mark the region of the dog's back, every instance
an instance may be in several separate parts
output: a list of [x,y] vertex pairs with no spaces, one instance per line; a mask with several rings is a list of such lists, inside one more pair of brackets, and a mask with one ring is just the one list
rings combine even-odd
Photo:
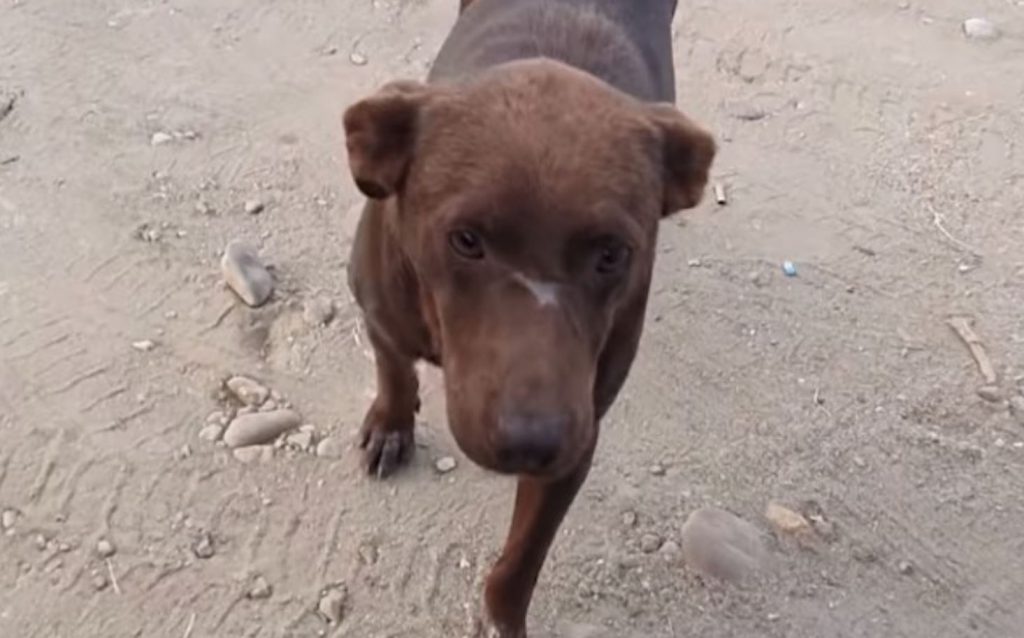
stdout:
[[558,60],[587,72],[623,91],[643,100],[673,102],[675,95],[671,48],[671,23],[677,0],[471,0],[441,50],[430,73],[430,81],[456,81],[471,77],[490,67],[515,60],[542,57]]

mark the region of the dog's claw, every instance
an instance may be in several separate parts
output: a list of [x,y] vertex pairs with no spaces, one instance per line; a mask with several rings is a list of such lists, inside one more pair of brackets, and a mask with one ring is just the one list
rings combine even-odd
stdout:
[[364,462],[368,474],[381,480],[392,474],[411,459],[414,448],[414,440],[412,430],[389,431],[369,430],[363,434],[362,443]]

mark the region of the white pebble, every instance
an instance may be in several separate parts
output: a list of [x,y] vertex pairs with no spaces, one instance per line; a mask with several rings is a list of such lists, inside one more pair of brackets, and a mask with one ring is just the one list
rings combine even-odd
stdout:
[[133,349],[143,352],[148,352],[153,350],[156,346],[155,342],[146,338],[145,340],[136,341],[131,344]]
[[11,509],[5,509],[0,516],[0,526],[5,530],[12,529],[16,524],[18,517],[18,511]]
[[101,539],[97,542],[96,551],[98,556],[105,559],[115,555],[116,549],[110,541],[106,539]]
[[248,406],[258,406],[267,401],[270,394],[269,389],[253,379],[244,376],[238,375],[229,379],[225,384],[229,391],[244,404]]
[[344,452],[344,445],[341,440],[336,437],[326,437],[317,445],[316,452],[317,456],[323,458],[336,459],[341,458]]
[[156,146],[166,144],[174,140],[174,136],[164,131],[160,131],[154,133],[151,138],[151,145]]
[[365,55],[355,51],[351,53],[349,58],[351,63],[357,66],[363,66],[367,64],[368,60]]
[[222,274],[226,283],[246,304],[252,307],[257,307],[265,303],[270,297],[273,291],[273,278],[269,271],[262,263],[255,248],[244,242],[236,240],[228,244],[221,261]]
[[260,213],[264,211],[265,207],[264,203],[262,201],[253,199],[254,200],[247,200],[244,204],[244,211],[248,214],[255,215]]
[[435,463],[435,467],[438,472],[444,474],[450,472],[456,468],[457,462],[455,458],[450,456],[446,456],[438,459]]
[[214,443],[221,440],[224,431],[224,427],[218,424],[210,424],[200,429],[199,436],[200,440],[205,441],[210,443]]
[[962,25],[963,32],[968,38],[982,40],[993,40],[999,37],[1000,34],[998,29],[989,19],[980,18],[970,18],[964,21]]

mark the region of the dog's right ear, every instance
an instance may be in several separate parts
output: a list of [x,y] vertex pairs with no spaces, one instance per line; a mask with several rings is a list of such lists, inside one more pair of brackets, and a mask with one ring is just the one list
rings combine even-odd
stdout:
[[418,82],[404,81],[387,84],[378,93],[351,106],[344,113],[343,120],[350,169],[357,187],[365,196],[376,199],[384,199],[396,193],[400,188],[408,169],[415,145],[421,110],[431,95],[432,88]]

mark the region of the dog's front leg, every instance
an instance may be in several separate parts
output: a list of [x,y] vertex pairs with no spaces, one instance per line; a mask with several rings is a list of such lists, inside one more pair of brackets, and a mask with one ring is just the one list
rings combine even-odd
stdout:
[[500,638],[526,638],[526,618],[533,591],[550,546],[565,515],[589,472],[593,455],[591,448],[577,468],[565,477],[552,481],[525,476],[519,478],[510,530],[502,553],[488,576],[485,591],[485,602],[488,614]]

